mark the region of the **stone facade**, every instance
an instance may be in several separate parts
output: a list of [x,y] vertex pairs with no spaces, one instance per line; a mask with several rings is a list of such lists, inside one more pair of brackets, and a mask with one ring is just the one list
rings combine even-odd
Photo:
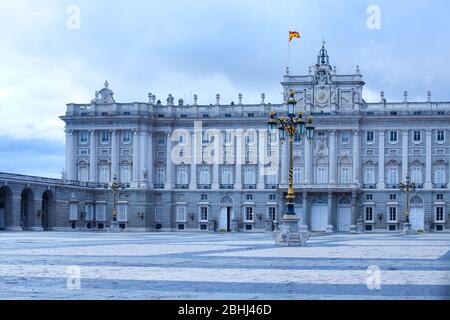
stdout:
[[[430,92],[426,102],[410,102],[406,91],[402,102],[387,102],[382,92],[379,102],[369,103],[362,99],[362,91],[365,83],[358,67],[353,75],[339,75],[335,67],[331,67],[326,49],[322,46],[315,65],[311,66],[307,76],[292,76],[287,68],[281,84],[285,93],[285,102],[278,104],[267,103],[263,93],[259,104],[244,104],[241,93],[236,104],[222,104],[218,93],[214,104],[200,105],[195,94],[192,105],[187,105],[180,99],[176,105],[172,95],[163,103],[150,93],[148,103],[117,103],[107,81],[89,104],[68,104],[66,114],[60,118],[66,123],[66,169],[62,180],[55,180],[0,174],[0,206],[3,210],[3,227],[10,229],[43,229],[106,229],[111,221],[111,197],[102,187],[115,176],[130,187],[118,197],[119,223],[124,230],[137,231],[172,230],[183,231],[270,231],[275,228],[285,209],[284,195],[287,190],[287,143],[278,144],[278,137],[267,134],[266,125],[270,112],[285,113],[288,92],[295,89],[296,108],[306,116],[313,116],[317,134],[312,143],[306,142],[299,135],[294,144],[294,176],[297,193],[296,212],[300,215],[302,228],[315,232],[400,231],[405,218],[407,196],[400,191],[399,184],[409,173],[419,188],[410,197],[412,223],[417,231],[450,231],[449,215],[450,185],[450,103],[432,102]],[[205,156],[210,145],[221,147],[217,160],[209,162]],[[27,196],[21,192],[26,189],[35,202],[26,211]],[[48,222],[34,211],[48,211]],[[24,225],[28,211],[33,212]]]

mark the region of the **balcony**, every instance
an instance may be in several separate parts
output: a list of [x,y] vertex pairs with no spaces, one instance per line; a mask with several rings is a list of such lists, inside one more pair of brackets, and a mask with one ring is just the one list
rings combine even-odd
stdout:
[[154,189],[164,189],[164,184],[154,184]]
[[279,188],[279,185],[277,184],[266,184],[265,188],[268,189],[270,189],[275,190]]
[[233,189],[233,185],[231,184],[221,184],[220,187],[220,189]]
[[197,189],[206,189],[204,190],[208,189],[211,189],[211,184],[198,184],[197,187]]
[[448,187],[448,185],[446,184],[434,184],[433,187],[435,189],[447,189]]
[[182,190],[187,189],[189,188],[188,184],[176,184],[175,187],[175,189],[184,189]]
[[363,187],[363,189],[375,189],[377,188],[376,184],[364,184]]
[[256,184],[244,184],[243,187],[243,189],[256,189]]
[[400,186],[397,184],[387,184],[386,187],[388,189],[400,189]]

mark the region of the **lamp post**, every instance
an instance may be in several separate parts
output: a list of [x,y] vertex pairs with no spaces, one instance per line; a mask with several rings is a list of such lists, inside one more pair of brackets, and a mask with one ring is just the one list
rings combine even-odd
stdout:
[[312,116],[305,121],[302,113],[295,114],[295,106],[297,103],[294,96],[295,92],[290,89],[289,98],[287,104],[287,116],[279,116],[274,112],[270,113],[270,118],[268,122],[269,132],[274,133],[278,130],[280,139],[283,144],[288,139],[289,147],[289,163],[288,186],[288,190],[286,198],[287,202],[287,210],[283,217],[282,222],[281,230],[277,236],[277,244],[287,246],[303,246],[309,238],[310,234],[306,232],[299,232],[298,224],[299,220],[296,215],[295,210],[295,197],[293,173],[294,173],[293,164],[293,145],[296,134],[302,139],[306,136],[307,140],[311,143],[315,133],[315,128],[312,124]]
[[120,190],[124,191],[130,185],[126,184],[120,183],[116,176],[114,176],[112,182],[104,184],[104,187],[105,191],[111,189],[113,197],[113,201],[112,203],[113,207],[112,212],[112,219],[110,231],[113,232],[120,232],[120,227],[119,229],[117,218],[116,197],[120,191]]
[[411,182],[410,176],[408,173],[405,181],[401,181],[400,184],[400,189],[401,191],[406,193],[407,198],[406,209],[406,221],[404,224],[403,232],[407,235],[413,234],[416,232],[411,228],[410,217],[410,211],[409,194],[416,191],[416,184],[415,182]]

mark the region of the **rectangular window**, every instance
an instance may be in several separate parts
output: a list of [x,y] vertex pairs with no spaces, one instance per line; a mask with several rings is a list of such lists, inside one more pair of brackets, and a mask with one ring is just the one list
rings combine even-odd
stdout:
[[328,168],[326,167],[318,167],[316,173],[316,180],[317,184],[324,184],[328,183]]
[[80,144],[87,144],[88,142],[88,137],[89,135],[87,131],[80,131],[79,140]]
[[375,142],[374,141],[374,132],[372,131],[368,131],[366,134],[366,142],[371,143]]
[[396,167],[391,167],[389,168],[388,169],[388,184],[393,185],[397,185],[399,181],[398,172],[398,168]]
[[70,221],[78,221],[78,203],[70,203]]
[[182,206],[181,207],[177,207],[177,213],[176,218],[177,216],[177,222],[185,222],[186,220],[186,207]]
[[157,184],[161,185],[165,183],[165,168],[163,167],[159,167],[158,169],[157,167],[156,178],[156,184]]
[[435,214],[436,212],[436,220],[434,221],[439,222],[444,222],[444,207],[436,207]]
[[391,199],[389,200],[396,200],[397,198],[396,194],[390,194],[389,198]]
[[201,196],[201,200],[204,201],[206,201],[208,198],[207,194],[202,194]]
[[366,207],[365,210],[365,218],[366,222],[373,222],[373,207]]
[[373,200],[373,194],[367,194],[366,196],[366,200],[371,201]]
[[366,167],[364,171],[364,178],[365,184],[371,185],[375,184],[375,167],[371,166],[370,167]]
[[200,184],[203,185],[209,185],[211,183],[210,180],[210,172],[209,167],[202,167],[200,170]]
[[413,141],[416,142],[420,142],[422,138],[421,137],[421,131],[416,130],[414,131],[413,132]]
[[117,220],[120,222],[127,222],[128,220],[127,214],[127,210],[128,206],[124,204],[117,206]]
[[232,185],[233,183],[232,172],[232,168],[230,167],[224,167],[222,171],[222,184],[225,185]]
[[272,220],[272,221],[276,221],[276,207],[268,207],[268,218]]
[[348,144],[350,142],[351,138],[351,133],[348,131],[343,131],[340,136],[341,138],[341,143],[344,144]]
[[165,134],[163,133],[158,133],[157,138],[157,144],[160,145],[164,145],[165,143]]
[[300,167],[294,167],[294,175],[293,177],[295,186],[296,185],[300,185],[302,181],[302,168]]
[[248,221],[253,221],[253,207],[246,207],[245,210],[245,220]]
[[253,185],[256,183],[255,170],[253,167],[246,167],[244,173],[244,184],[249,185]]
[[132,135],[130,130],[125,130],[124,132],[123,130],[122,136],[122,140],[124,144],[127,144],[131,142],[131,137]]
[[438,130],[436,134],[436,138],[437,142],[445,142],[445,131],[443,130]]
[[271,201],[276,200],[276,195],[272,194],[270,195],[269,196],[269,200],[273,200]]
[[94,208],[92,204],[86,204],[85,207],[85,220],[88,221],[93,221],[94,219]]
[[444,195],[442,194],[437,194],[437,200],[443,200],[444,199]]
[[105,130],[106,131],[101,131],[101,143],[105,144],[109,143],[110,137],[110,132]]
[[390,131],[389,140],[391,143],[395,143],[398,142],[398,132],[396,131]]
[[209,221],[208,220],[208,207],[201,207],[200,210],[200,221],[205,222]]
[[389,207],[389,222],[396,222],[397,220],[397,207]]
[[160,223],[162,222],[162,218],[163,208],[161,207],[155,207],[155,221],[156,223]]
[[98,204],[100,205],[96,205],[96,221],[101,222],[107,221],[106,220],[106,206],[103,204]]
[[342,184],[349,184],[351,181],[351,176],[350,171],[351,173],[351,168],[347,167],[343,167],[341,168],[341,172],[340,179]]
[[246,195],[246,200],[248,201],[253,200],[253,195],[249,194]]

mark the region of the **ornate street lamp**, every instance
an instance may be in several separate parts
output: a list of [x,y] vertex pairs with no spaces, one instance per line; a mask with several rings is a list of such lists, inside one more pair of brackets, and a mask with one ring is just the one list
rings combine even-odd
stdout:
[[113,203],[111,228],[110,231],[113,232],[119,232],[120,228],[118,227],[117,216],[116,200],[116,196],[120,191],[124,192],[126,188],[129,188],[129,184],[126,184],[120,183],[116,176],[114,176],[112,181],[113,182],[104,184],[104,188],[106,192],[109,188],[112,192],[113,198]]
[[412,230],[410,220],[410,199],[409,194],[416,191],[416,183],[411,181],[409,173],[408,173],[405,181],[401,181],[400,184],[400,189],[401,191],[406,193],[407,197],[406,210],[406,222],[404,225],[403,232],[408,235],[411,234],[415,234],[414,230]]
[[315,132],[315,128],[312,124],[312,116],[305,121],[302,113],[295,114],[295,106],[297,103],[294,96],[295,92],[290,89],[289,98],[287,104],[287,116],[278,116],[275,112],[271,112],[269,121],[267,122],[269,131],[274,134],[278,129],[280,139],[283,144],[287,138],[289,143],[289,163],[288,190],[286,198],[287,202],[287,210],[282,220],[282,225],[281,230],[277,237],[277,243],[281,245],[294,246],[303,246],[309,238],[309,233],[303,233],[299,232],[298,225],[299,220],[296,215],[294,206],[295,204],[295,197],[293,173],[293,147],[294,139],[297,134],[301,140],[306,136],[307,140],[311,143]]

